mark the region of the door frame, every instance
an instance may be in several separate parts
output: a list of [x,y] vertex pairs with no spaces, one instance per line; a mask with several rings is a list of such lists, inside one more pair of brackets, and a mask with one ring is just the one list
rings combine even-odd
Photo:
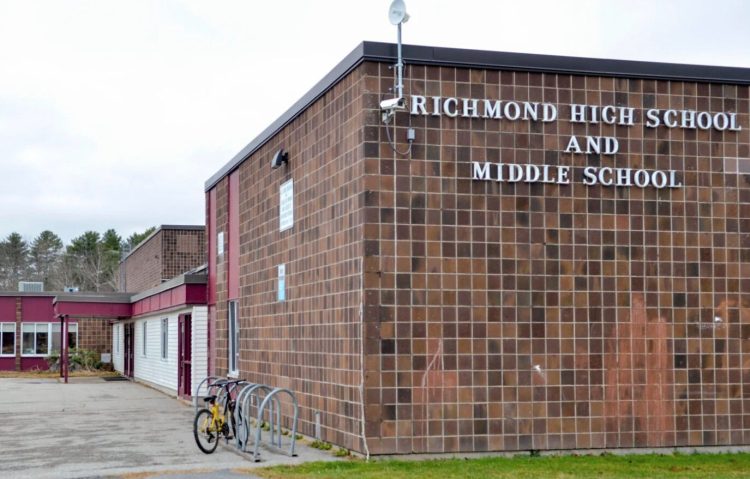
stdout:
[[192,394],[192,314],[187,313],[178,315],[178,354],[177,352],[178,365],[177,372],[178,396],[185,398],[190,398]]
[[133,378],[134,376],[134,358],[135,354],[134,333],[134,321],[123,323],[124,331],[123,337],[124,345],[124,357],[123,372],[126,377]]

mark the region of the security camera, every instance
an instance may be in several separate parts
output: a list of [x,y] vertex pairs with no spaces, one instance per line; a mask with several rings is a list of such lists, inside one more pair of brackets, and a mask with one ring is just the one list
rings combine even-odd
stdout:
[[271,164],[271,168],[274,169],[279,168],[282,164],[287,163],[288,165],[288,152],[285,152],[283,148],[282,148],[273,156]]
[[405,109],[406,105],[405,100],[402,96],[398,98],[387,99],[380,102],[380,106],[381,110],[401,110]]

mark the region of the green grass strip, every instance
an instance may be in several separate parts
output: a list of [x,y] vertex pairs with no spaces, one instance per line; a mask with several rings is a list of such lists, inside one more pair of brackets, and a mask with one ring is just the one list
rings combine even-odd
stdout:
[[375,460],[368,462],[357,459],[345,461],[308,463],[297,466],[283,466],[255,469],[253,473],[268,479],[287,478],[333,478],[379,479],[422,478],[428,479],[513,478],[595,478],[599,479],[608,478],[743,478],[750,477],[750,454],[744,453],[726,454],[623,455],[528,457],[492,457],[472,459],[400,460]]

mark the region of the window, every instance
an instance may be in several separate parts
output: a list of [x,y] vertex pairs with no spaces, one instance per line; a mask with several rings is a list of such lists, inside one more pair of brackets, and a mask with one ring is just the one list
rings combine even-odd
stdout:
[[[51,339],[51,346],[50,350],[54,352],[60,352],[62,346],[60,342],[61,334],[61,325],[58,323],[51,323],[51,328],[52,332]],[[78,335],[78,324],[74,323],[68,323],[68,350],[78,347],[77,339]]]
[[0,356],[15,356],[15,335],[16,323],[0,323]]
[[50,328],[50,323],[24,323],[22,326],[22,354],[30,356],[37,355],[47,355],[49,352],[49,344],[50,336],[49,332]]
[[168,355],[168,318],[163,318],[161,321],[161,358],[166,360]]
[[115,345],[115,353],[119,353],[120,349],[119,340],[120,333],[120,329],[121,325],[117,324],[119,325],[115,325],[114,329],[115,337],[114,341]]
[[235,375],[238,373],[239,351],[239,329],[238,320],[237,301],[229,301],[228,306],[228,331],[229,335],[228,342],[229,346],[228,351],[228,363],[229,374]]
[[143,320],[142,325],[142,353],[144,357],[147,355],[147,322]]

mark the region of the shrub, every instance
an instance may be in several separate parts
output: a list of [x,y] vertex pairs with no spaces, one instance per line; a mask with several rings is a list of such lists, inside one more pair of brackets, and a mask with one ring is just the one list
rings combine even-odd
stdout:
[[[99,356],[97,352],[80,348],[74,348],[69,351],[69,368],[70,372],[79,370],[92,371],[102,369],[103,365],[99,359]],[[55,371],[59,371],[60,367],[60,351],[55,351],[48,356],[47,360],[50,370]]]

